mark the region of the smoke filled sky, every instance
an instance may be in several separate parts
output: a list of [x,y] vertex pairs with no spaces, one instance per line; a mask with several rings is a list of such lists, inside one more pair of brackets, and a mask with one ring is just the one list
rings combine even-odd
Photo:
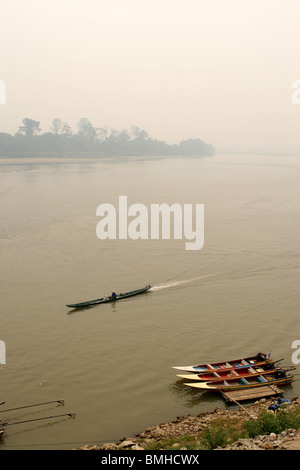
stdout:
[[49,131],[53,119],[57,117],[68,123],[76,132],[78,119],[86,116],[96,128],[106,126],[120,130],[135,125],[148,131],[153,138],[161,139],[171,144],[187,138],[199,138],[215,146],[216,150],[259,151],[270,150],[280,152],[300,147],[300,105],[293,104],[291,100],[293,82],[300,79],[300,0],[25,0],[1,0],[0,19],[0,80],[6,84],[6,104],[0,105],[0,131],[15,134],[24,117],[38,120],[43,133]]

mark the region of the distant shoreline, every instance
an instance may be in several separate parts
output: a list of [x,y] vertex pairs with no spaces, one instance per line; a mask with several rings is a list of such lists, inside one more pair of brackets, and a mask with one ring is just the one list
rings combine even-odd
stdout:
[[196,159],[201,158],[210,158],[214,156],[210,155],[176,155],[169,154],[171,155],[142,155],[138,156],[134,155],[118,156],[117,155],[111,156],[79,156],[34,156],[14,157],[0,156],[0,164],[19,163],[39,163],[48,162],[50,163],[55,162],[59,163],[72,162],[86,162],[109,161],[119,161],[130,160],[137,161],[153,159],[183,158],[192,158]]
[[300,157],[300,153],[287,153],[281,154],[281,153],[251,152],[240,152],[236,151],[228,152],[220,152],[222,151],[211,154],[204,155],[183,154],[176,154],[130,155],[97,155],[85,154],[69,155],[65,154],[41,155],[34,155],[14,156],[0,155],[0,164],[21,163],[66,163],[79,162],[116,161],[124,161],[128,160],[135,161],[158,159],[165,160],[171,158],[189,158],[196,159],[211,158],[219,156],[232,156],[234,157],[239,156],[243,157],[247,156],[276,157],[291,157],[298,158]]
[[231,157],[229,156],[236,157],[238,156],[243,157],[251,156],[272,157],[283,157],[299,158],[300,154],[271,154],[267,153],[231,152],[219,152],[212,155],[180,155],[176,154],[162,155],[115,155],[111,156],[107,155],[88,156],[82,155],[73,156],[69,155],[63,155],[31,156],[4,156],[0,155],[0,165],[28,163],[87,163],[121,161],[135,161],[158,160],[156,159],[165,160],[172,158],[181,159],[183,158],[188,159],[196,159],[213,158],[218,156]]

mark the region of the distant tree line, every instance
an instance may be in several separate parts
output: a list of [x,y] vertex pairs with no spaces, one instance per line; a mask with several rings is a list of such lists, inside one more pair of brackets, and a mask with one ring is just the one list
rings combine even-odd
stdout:
[[200,139],[190,139],[182,141],[178,144],[170,145],[164,141],[153,139],[146,131],[134,126],[127,130],[120,131],[113,129],[94,127],[89,119],[82,117],[78,123],[78,129],[75,134],[67,123],[57,118],[53,119],[50,131],[42,133],[40,122],[27,118],[23,119],[22,124],[14,135],[7,133],[0,132],[0,156],[15,157],[38,156],[128,156],[173,155],[191,155],[198,156],[214,154],[214,147],[204,142]]

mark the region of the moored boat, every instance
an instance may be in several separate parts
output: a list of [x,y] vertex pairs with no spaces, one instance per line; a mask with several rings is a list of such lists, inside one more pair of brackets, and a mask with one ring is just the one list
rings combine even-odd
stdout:
[[216,391],[220,392],[238,390],[268,386],[275,385],[279,386],[283,385],[287,385],[293,382],[294,376],[286,374],[285,370],[277,370],[276,372],[269,375],[262,375],[244,378],[240,378],[223,380],[218,380],[204,383],[204,382],[185,383],[185,385],[199,389],[205,391]]
[[173,366],[173,368],[179,370],[187,372],[201,373],[212,372],[217,372],[227,370],[234,370],[242,368],[246,366],[261,366],[274,361],[266,354],[262,353],[258,353],[257,355],[229,361],[225,361],[216,363],[209,363],[197,365],[185,366]]
[[275,373],[277,369],[273,363],[269,363],[259,367],[245,366],[238,369],[226,370],[219,370],[218,372],[214,372],[216,371],[199,374],[189,374],[185,375],[177,374],[177,376],[183,379],[188,380],[193,380],[201,382],[209,382],[219,380],[232,380],[245,377],[244,378],[262,375],[267,375]]
[[120,300],[141,294],[147,291],[151,288],[151,285],[148,285],[143,288],[132,291],[131,291],[124,293],[117,294],[114,296],[112,295],[107,297],[103,297],[98,299],[88,301],[72,304],[68,304],[66,305],[67,307],[76,309],[83,308],[91,307],[95,305],[112,302]]

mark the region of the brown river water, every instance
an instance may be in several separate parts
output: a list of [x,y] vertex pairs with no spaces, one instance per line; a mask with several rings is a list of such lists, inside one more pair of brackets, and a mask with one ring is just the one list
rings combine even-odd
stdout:
[[[173,420],[178,416],[212,410],[215,406],[228,407],[220,396],[185,387],[172,366],[228,360],[270,351],[274,359],[284,358],[283,364],[292,364],[292,342],[299,339],[300,203],[300,158],[287,156],[240,155],[217,155],[209,158],[128,158],[79,161],[73,160],[1,160],[0,165],[0,244],[1,266],[0,270],[1,318],[0,339],[6,346],[6,363],[0,366],[1,387],[0,410],[24,405],[64,399],[64,406],[48,405],[0,414],[2,421],[15,422],[73,412],[77,413],[75,419],[63,417],[8,426],[0,444],[1,449],[71,449],[82,445],[112,441],[141,432],[149,426]],[[127,195],[129,204],[140,203],[148,207],[152,204],[204,204],[204,247],[199,250],[185,250],[185,239],[100,240],[96,235],[98,204],[109,203],[118,208],[119,195]],[[149,292],[140,296],[79,311],[71,311],[65,305],[109,295],[111,291],[124,292],[136,289],[150,283],[153,287]],[[286,387],[285,397],[300,395],[300,381]]]

